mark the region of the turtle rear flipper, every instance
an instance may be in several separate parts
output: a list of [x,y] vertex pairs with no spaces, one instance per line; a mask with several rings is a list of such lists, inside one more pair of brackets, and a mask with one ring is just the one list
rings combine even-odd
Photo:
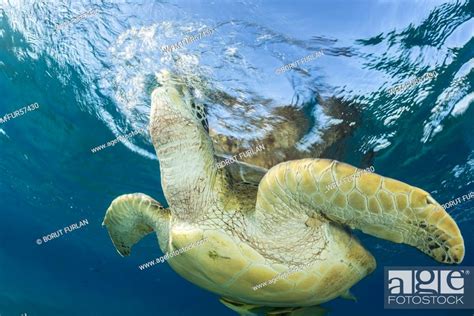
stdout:
[[122,195],[114,199],[107,211],[102,225],[106,227],[114,245],[119,253],[123,256],[129,256],[131,247],[156,228],[161,223],[160,219],[164,216],[168,217],[168,211],[161,206],[159,202],[144,194],[139,193]]
[[256,305],[239,302],[235,301],[231,299],[222,297],[220,298],[220,302],[229,308],[233,310],[242,316],[325,316],[328,310],[320,306],[296,307],[275,307]]
[[254,310],[260,308],[260,306],[251,304],[243,303],[232,300],[231,299],[222,297],[221,299],[220,297],[220,302],[230,309],[236,312],[241,316],[258,316],[258,312],[257,314]]

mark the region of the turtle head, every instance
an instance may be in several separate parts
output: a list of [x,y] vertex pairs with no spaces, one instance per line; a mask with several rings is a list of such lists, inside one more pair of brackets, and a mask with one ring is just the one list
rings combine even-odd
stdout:
[[168,71],[164,70],[157,75],[157,80],[160,85],[153,92],[151,98],[152,104],[150,124],[150,132],[157,152],[161,147],[171,143],[179,142],[183,144],[191,142],[195,143],[200,142],[202,137],[208,137],[208,127],[204,105],[198,101],[192,87],[190,87],[182,80]]
[[176,214],[199,216],[202,209],[193,208],[193,204],[203,203],[202,199],[207,199],[207,195],[200,195],[195,192],[202,192],[214,185],[217,172],[212,142],[207,131],[207,124],[205,117],[204,107],[198,103],[193,91],[193,87],[169,73],[163,71],[160,84],[153,92],[151,98],[150,133],[160,164],[162,188],[168,203],[173,209]]

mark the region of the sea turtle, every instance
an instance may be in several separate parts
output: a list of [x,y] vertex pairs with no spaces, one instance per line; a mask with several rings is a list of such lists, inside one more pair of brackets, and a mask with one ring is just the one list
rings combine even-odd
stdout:
[[155,231],[161,251],[168,253],[186,247],[186,251],[168,258],[168,263],[181,276],[197,285],[222,296],[222,302],[243,314],[251,315],[250,309],[262,306],[277,308],[268,314],[281,314],[295,307],[314,306],[341,296],[347,296],[350,288],[376,268],[375,259],[350,232],[349,228],[358,229],[368,234],[398,243],[412,245],[442,263],[460,263],[464,256],[464,242],[457,224],[428,192],[402,182],[358,169],[347,164],[333,160],[308,158],[280,163],[268,170],[238,161],[223,168],[218,168],[203,106],[196,103],[189,88],[167,72],[160,74],[162,84],[153,91],[149,131],[159,159],[162,185],[169,207],[165,208],[152,198],[140,193],[122,195],[112,202],[105,215],[104,223],[117,250],[123,256],[129,255],[132,246],[149,233]]

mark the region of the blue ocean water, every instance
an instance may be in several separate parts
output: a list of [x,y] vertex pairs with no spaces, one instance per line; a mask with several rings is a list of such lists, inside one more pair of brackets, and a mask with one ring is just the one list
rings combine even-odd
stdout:
[[[140,133],[129,140],[93,153],[91,149],[133,131],[147,126],[151,92],[156,85],[155,75],[165,67],[191,79],[206,78],[212,88],[244,100],[256,100],[252,118],[269,116],[266,107],[291,104],[296,107],[310,104],[311,113],[319,113],[315,95],[324,98],[337,97],[360,111],[360,124],[346,140],[339,160],[357,165],[368,156],[377,173],[398,179],[428,191],[442,204],[473,191],[474,149],[473,124],[474,6],[472,1],[165,1],[142,2],[70,1],[38,2],[2,0],[0,6],[0,117],[36,102],[40,107],[0,124],[0,315],[231,315],[235,314],[218,302],[217,296],[199,288],[180,277],[165,263],[140,272],[138,265],[163,255],[151,235],[134,247],[132,256],[122,259],[116,252],[105,229],[101,225],[105,211],[114,198],[124,193],[143,192],[166,204],[160,184],[159,165],[148,134]],[[324,304],[330,315],[400,315],[400,311],[383,309],[383,266],[439,265],[412,247],[395,244],[357,233],[362,242],[377,259],[378,269],[351,289],[358,302],[339,299]],[[219,105],[210,105],[208,125],[221,133],[248,140],[261,132],[248,116],[231,115],[231,110]],[[469,200],[447,209],[457,222],[465,238],[466,252],[463,265],[474,265],[473,225],[474,200]],[[189,44],[173,54],[162,54],[160,46],[173,44],[206,28],[216,29],[213,34]],[[89,224],[38,246],[37,239],[85,219]],[[403,315],[472,315],[472,310],[408,310]],[[321,50],[325,55],[279,75],[274,70]],[[421,77],[428,72],[436,72],[436,78],[415,83],[396,95],[387,90]],[[330,118],[315,117],[312,130],[323,131],[328,124],[343,124]],[[318,143],[317,132],[304,140]]]

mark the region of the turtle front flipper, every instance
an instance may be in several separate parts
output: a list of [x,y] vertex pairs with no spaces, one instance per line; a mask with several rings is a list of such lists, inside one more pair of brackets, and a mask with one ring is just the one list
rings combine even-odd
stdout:
[[119,253],[123,256],[129,256],[131,247],[139,241],[145,236],[156,229],[166,231],[166,227],[169,219],[169,212],[161,206],[159,202],[144,194],[138,193],[119,196],[114,199],[107,211],[102,225],[106,227],[113,243]]
[[[255,217],[261,222],[272,216],[282,221],[289,217],[303,218],[318,215],[353,228],[359,229],[368,234],[394,242],[408,244],[416,247],[440,262],[449,263],[460,263],[464,256],[464,242],[458,226],[448,213],[425,191],[402,182],[358,169],[347,164],[325,159],[302,159],[279,164],[271,169],[260,182],[257,198]],[[281,211],[286,208],[276,207],[283,202],[290,211]]]

